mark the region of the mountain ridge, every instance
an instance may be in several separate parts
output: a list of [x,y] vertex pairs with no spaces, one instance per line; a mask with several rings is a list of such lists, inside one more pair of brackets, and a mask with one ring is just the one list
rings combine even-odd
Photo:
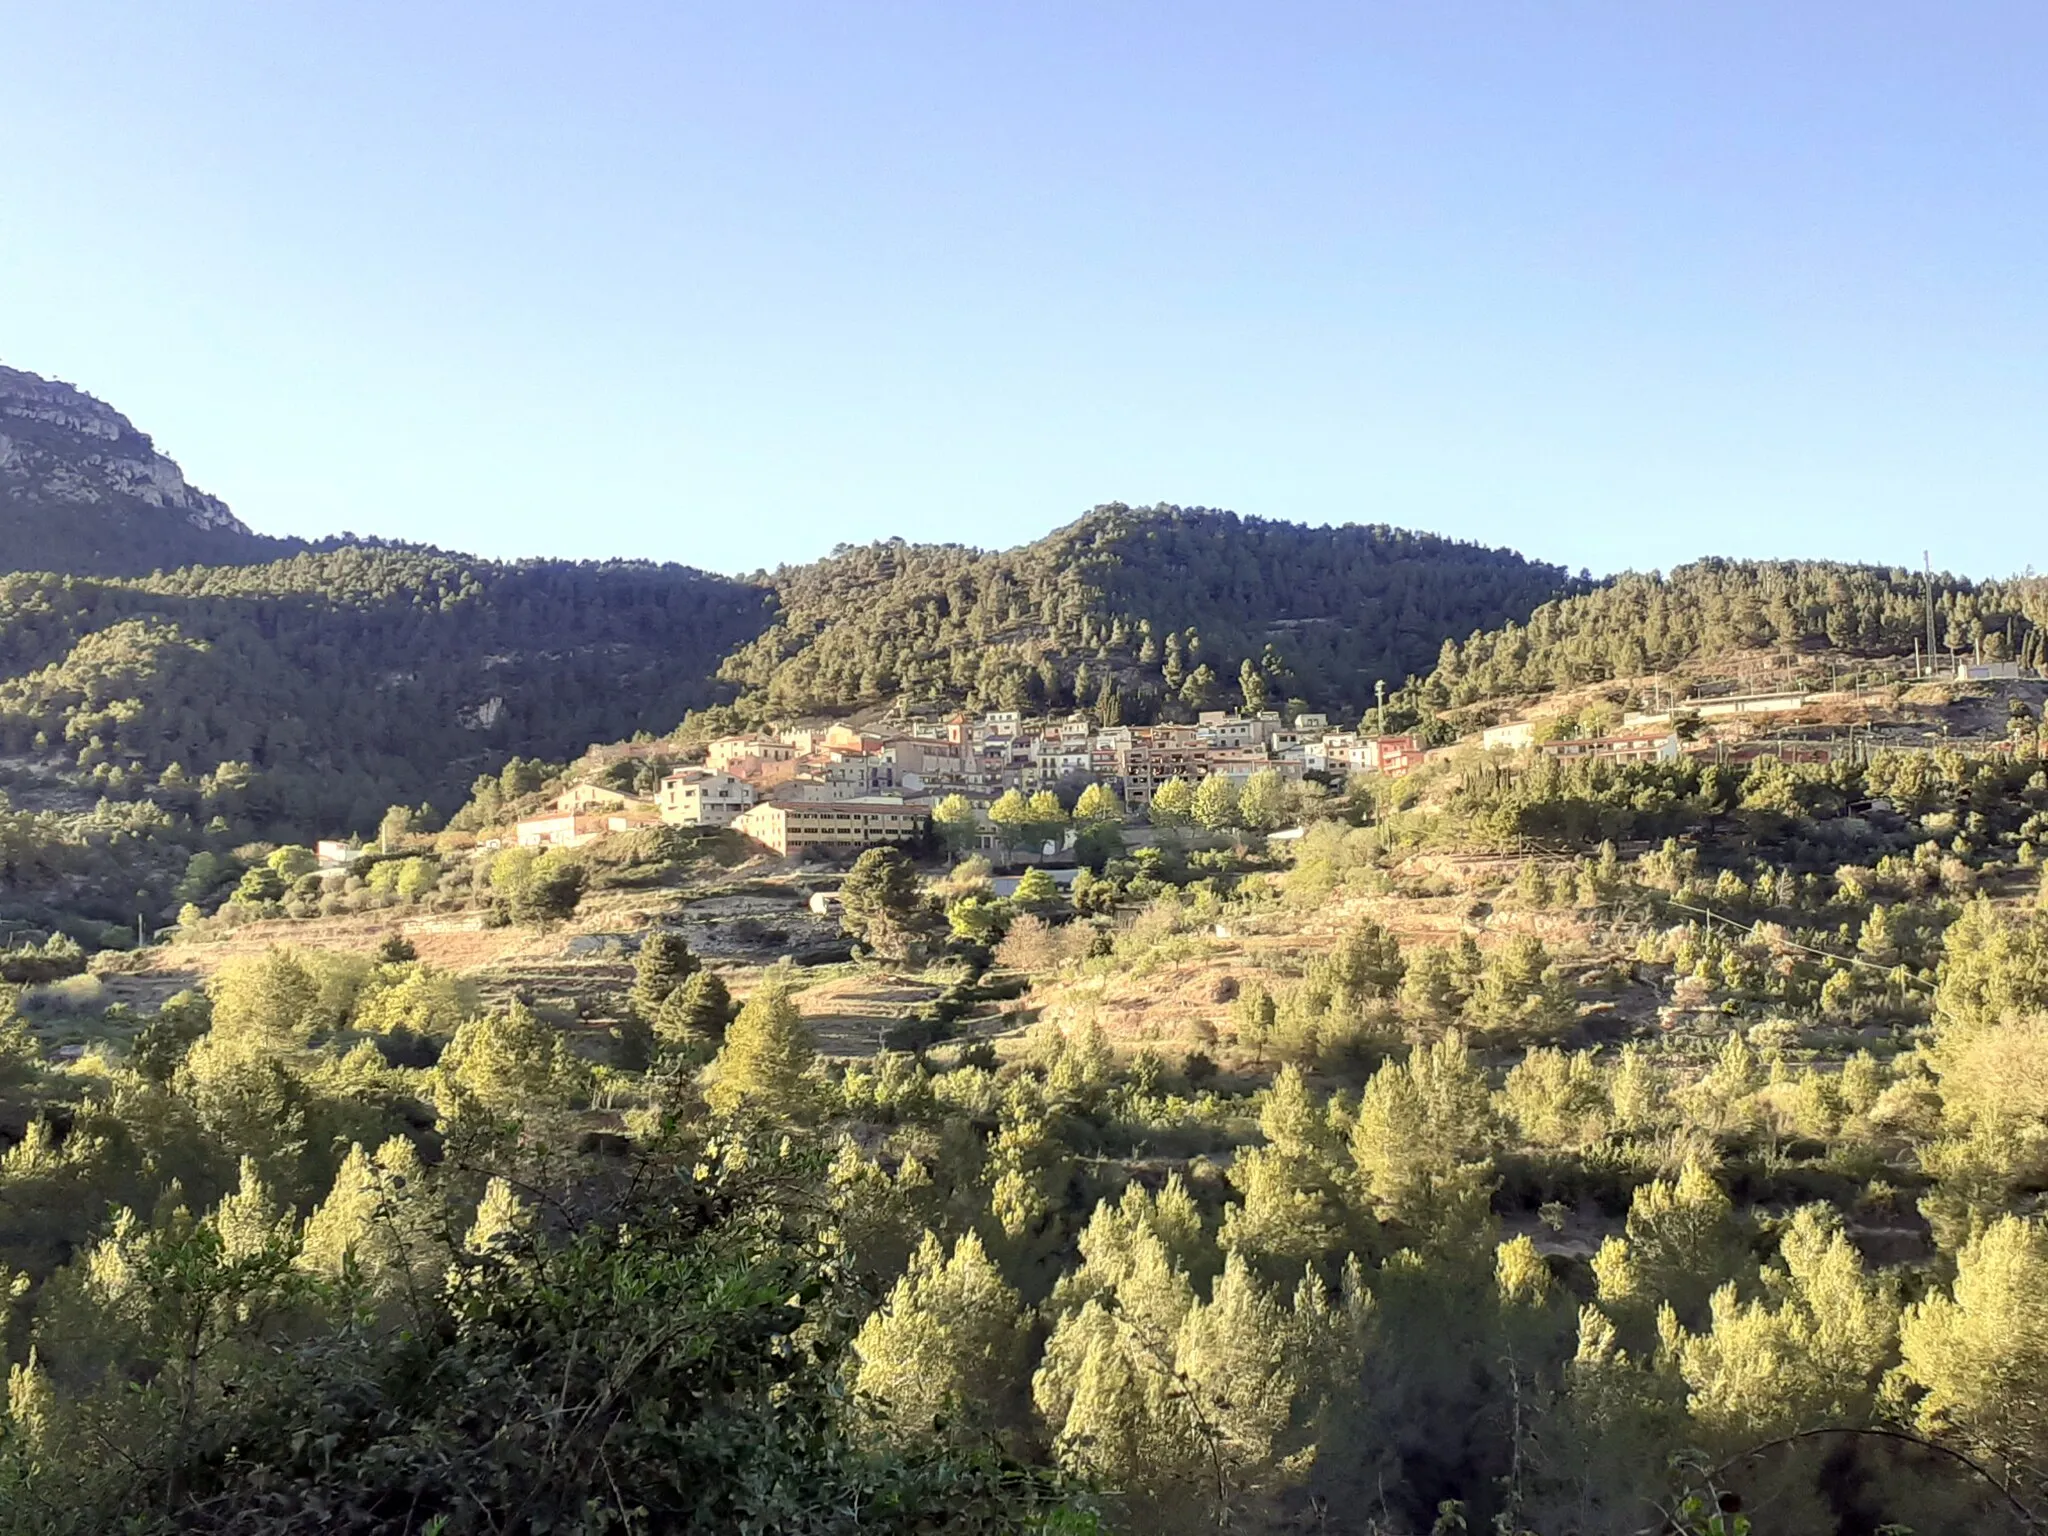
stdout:
[[[515,758],[565,759],[593,742],[670,732],[695,712],[699,731],[829,716],[954,709],[1089,710],[1106,723],[1185,719],[1209,707],[1290,707],[1356,716],[1384,702],[1374,723],[1442,736],[1442,711],[1756,643],[1910,646],[1922,599],[1915,574],[1817,562],[1697,562],[1671,574],[1590,580],[1512,551],[1379,524],[1300,525],[1203,507],[1102,505],[1042,537],[999,550],[885,539],[739,578],[647,561],[497,561],[379,539],[279,540],[251,532],[219,499],[195,488],[125,415],[72,387],[9,369],[0,372],[0,595],[0,743],[120,799],[163,799],[164,785],[229,774],[237,820],[253,830],[363,829],[390,802],[458,803],[470,776]],[[1943,644],[2038,661],[2044,612],[2037,584],[1960,583],[1935,580]]]
[[69,383],[0,364],[0,511],[0,566],[12,569],[58,569],[81,575],[134,576],[186,564],[239,564],[272,559],[309,547],[305,540],[272,538],[252,531],[221,499],[193,486],[175,461],[118,409]]

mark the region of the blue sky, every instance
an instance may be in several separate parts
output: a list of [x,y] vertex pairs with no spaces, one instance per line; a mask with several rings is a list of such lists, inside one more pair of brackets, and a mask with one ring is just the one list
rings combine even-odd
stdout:
[[738,572],[889,534],[992,545],[1028,540],[1104,500],[1168,500],[1304,521],[1382,521],[1485,541],[1602,572],[1713,553],[1919,560],[1990,575],[2048,563],[2047,7],[2034,4],[1114,4],[895,4],[101,5],[9,7],[0,78],[0,361],[74,381],[125,410],[202,484],[265,532],[380,532],[494,555],[649,556]]

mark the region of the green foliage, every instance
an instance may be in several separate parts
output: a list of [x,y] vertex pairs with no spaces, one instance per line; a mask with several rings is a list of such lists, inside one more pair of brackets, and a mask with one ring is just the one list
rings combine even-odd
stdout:
[[665,929],[654,929],[643,938],[634,960],[635,979],[630,996],[631,1007],[643,1018],[652,1020],[674,992],[701,969],[701,964],[680,935]]
[[1124,804],[1111,786],[1100,782],[1092,782],[1082,789],[1074,807],[1073,820],[1084,826],[1105,825],[1121,826],[1128,816]]
[[697,970],[663,999],[651,1022],[657,1040],[666,1049],[694,1059],[707,1059],[722,1039],[734,1013],[726,982],[713,971]]
[[881,1400],[891,1422],[921,1435],[940,1422],[969,1443],[981,1433],[1020,1425],[1026,1349],[1025,1318],[1017,1292],[1006,1282],[973,1232],[960,1236],[948,1258],[936,1234],[928,1232],[884,1305],[865,1322],[852,1346],[859,1363],[854,1382],[860,1391]]
[[570,917],[579,905],[588,879],[585,867],[565,850],[551,848],[535,856],[511,857],[507,855],[531,855],[531,850],[519,849],[501,854],[490,870],[492,891],[503,894],[507,912],[516,921],[542,925]]
[[1386,1062],[1365,1086],[1348,1146],[1364,1190],[1381,1217],[1427,1233],[1460,1220],[1470,1204],[1485,1154],[1492,1148],[1498,1132],[1488,1090],[1461,1037],[1452,1032],[1430,1047],[1417,1047],[1404,1063]]
[[1235,785],[1224,776],[1211,774],[1195,790],[1190,808],[1194,823],[1206,831],[1219,832],[1239,826],[1239,793]]
[[964,796],[956,793],[944,796],[933,806],[932,819],[934,828],[945,843],[950,854],[956,857],[977,845],[980,833],[980,822],[973,804]]
[[914,867],[901,851],[893,848],[872,848],[862,852],[841,885],[842,925],[845,931],[875,954],[889,960],[904,960],[917,953],[938,928],[938,914],[925,897]]
[[415,961],[381,967],[365,983],[355,1003],[350,1021],[354,1029],[387,1036],[402,1033],[445,1040],[453,1036],[475,1009],[470,990],[450,974]]
[[714,1075],[708,1098],[712,1109],[722,1115],[750,1114],[770,1118],[800,1118],[815,1098],[807,1074],[816,1056],[811,1036],[784,978],[770,974],[748,998],[726,1032],[725,1039],[712,1068]]
[[[476,752],[564,758],[593,740],[619,739],[643,727],[663,729],[711,698],[709,678],[724,653],[756,631],[765,616],[762,589],[673,566],[547,562],[501,565],[430,551],[356,544],[301,553],[272,564],[180,569],[118,581],[16,573],[0,579],[0,745],[10,752],[34,750],[37,738],[70,745],[82,769],[135,762],[149,791],[171,810],[207,810],[308,836],[317,828],[372,829],[387,804],[461,801]],[[489,725],[474,730],[478,700],[499,699]]]
[[[1449,705],[1502,695],[1538,692],[1668,669],[1679,662],[1774,646],[1792,650],[1816,642],[1870,655],[1908,653],[1925,630],[1922,580],[1918,572],[1817,561],[1758,562],[1711,559],[1680,566],[1667,576],[1626,573],[1595,589],[1542,603],[1523,624],[1518,622],[1447,645],[1423,695]],[[2044,617],[2026,583],[1963,582],[1944,573],[1935,578],[1935,602],[1942,643],[1967,651],[1992,634],[2003,647],[2009,624],[2026,644]]]
[[1057,884],[1043,868],[1035,866],[1026,870],[1019,880],[1017,888],[1010,899],[1015,908],[1028,911],[1041,911],[1061,903],[1062,894]]
[[[486,1190],[467,1237],[409,1226],[389,1208],[393,1181],[421,1179],[417,1166],[346,1175],[350,1192],[384,1181],[375,1200],[354,1199],[372,1236],[351,1250],[414,1242],[413,1283],[384,1295],[358,1265],[303,1262],[292,1227],[251,1183],[206,1220],[117,1227],[79,1293],[79,1305],[119,1324],[99,1340],[135,1366],[133,1379],[81,1385],[79,1353],[59,1337],[13,1373],[0,1455],[12,1528],[31,1533],[415,1529],[418,1509],[435,1511],[422,1528],[453,1534],[520,1528],[582,1533],[773,1531],[812,1536],[866,1530],[1015,1533],[1093,1528],[1056,1480],[974,1447],[950,1449],[912,1430],[886,1448],[871,1444],[837,1385],[848,1366],[847,1282],[803,1207],[748,1170],[756,1160],[688,1144],[663,1152],[619,1198],[593,1202],[566,1231],[540,1232],[501,1179]],[[397,1261],[390,1246],[375,1258],[377,1275]]]
[[1184,780],[1176,777],[1161,784],[1155,789],[1147,809],[1148,822],[1162,830],[1180,830],[1193,824],[1195,813],[1195,789]]
[[588,1074],[560,1032],[517,1001],[508,1008],[465,1021],[444,1050],[434,1072],[434,1097],[444,1119],[478,1111],[497,1118],[517,1118],[534,1112],[561,1111],[588,1097]]
[[[781,608],[775,623],[726,661],[722,676],[740,687],[743,709],[787,717],[843,711],[899,697],[918,703],[1042,709],[1115,702],[1122,719],[1147,720],[1162,709],[1208,707],[1227,676],[1243,691],[1246,661],[1266,681],[1333,708],[1360,707],[1370,698],[1372,677],[1398,680],[1429,665],[1440,635],[1463,634],[1524,614],[1564,585],[1564,572],[1508,554],[1382,527],[1307,528],[1199,509],[1109,505],[1031,545],[999,553],[891,541],[842,551],[812,566],[779,569],[771,578]],[[1107,667],[1115,677],[1085,699],[1082,671]],[[1283,658],[1269,647],[1276,619],[1289,623]],[[1200,658],[1183,665],[1190,626],[1199,624]]]
[[2035,1386],[2048,1370],[2044,1307],[2048,1307],[2048,1236],[2039,1221],[2005,1215],[1963,1245],[1952,1286],[1908,1308],[1900,1326],[1900,1385],[1914,1396],[1915,1422],[1928,1433],[1955,1436],[1975,1451],[2011,1468],[2037,1476],[2048,1467],[2048,1413]]

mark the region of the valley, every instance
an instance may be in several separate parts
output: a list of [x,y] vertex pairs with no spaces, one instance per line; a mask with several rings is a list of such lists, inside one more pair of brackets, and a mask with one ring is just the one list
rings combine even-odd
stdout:
[[675,567],[504,565],[361,541],[241,564],[0,576],[0,1254],[8,1285],[0,1515],[25,1532],[115,1529],[147,1485],[146,1531],[425,1530],[1353,1531],[1359,1536],[2040,1530],[2048,1483],[2039,1298],[2048,1292],[2048,930],[2043,587],[1819,562],[1719,562],[1596,581],[1514,555],[1374,526],[1307,529],[1199,509],[1106,507],[1017,550],[880,543],[740,583]]

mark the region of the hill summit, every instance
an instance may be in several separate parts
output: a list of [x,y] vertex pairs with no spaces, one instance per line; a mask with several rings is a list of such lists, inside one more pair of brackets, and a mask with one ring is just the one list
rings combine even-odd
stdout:
[[0,519],[0,566],[102,575],[144,574],[155,568],[193,564],[229,564],[274,558],[300,547],[294,542],[257,536],[219,499],[189,484],[180,467],[119,411],[69,384],[0,365],[0,497],[9,515]]

